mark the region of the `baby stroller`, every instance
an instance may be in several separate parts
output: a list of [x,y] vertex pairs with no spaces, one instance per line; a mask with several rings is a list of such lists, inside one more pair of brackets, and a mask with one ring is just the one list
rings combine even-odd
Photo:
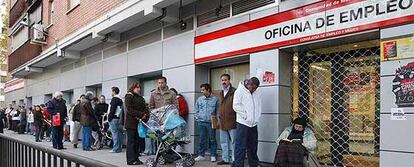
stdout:
[[111,148],[113,147],[112,136],[108,119],[108,113],[105,113],[102,118],[102,122],[100,128],[101,133],[102,137],[100,138],[101,140],[100,144],[101,144],[100,148],[107,147]]
[[[175,150],[176,146],[181,146],[190,143],[189,139],[185,137],[185,129],[186,123],[183,118],[179,116],[177,107],[174,105],[167,105],[165,106],[151,111],[150,117],[148,122],[146,123],[140,120],[140,122],[147,131],[146,136],[154,140],[158,143],[158,146],[155,157],[147,159],[146,163],[145,163],[147,167],[154,167],[158,164],[162,165],[168,163],[172,163],[176,160],[175,167],[189,167],[194,165],[195,163],[194,159],[191,154],[186,154],[180,153]],[[142,136],[142,127],[139,127],[140,133],[141,138]]]

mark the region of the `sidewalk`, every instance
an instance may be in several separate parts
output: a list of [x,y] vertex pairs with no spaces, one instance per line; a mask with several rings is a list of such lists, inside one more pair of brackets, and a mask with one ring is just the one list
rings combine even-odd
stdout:
[[[84,151],[79,147],[76,149],[74,149],[71,143],[67,142],[64,143],[65,150],[61,150],[61,151],[89,158],[95,160],[111,164],[122,167],[127,167],[126,160],[126,151],[124,148],[122,153],[109,153],[109,148],[104,148],[100,150],[92,151]],[[4,134],[19,140],[26,141],[30,141],[39,145],[46,147],[52,148],[52,144],[53,143],[44,141],[40,142],[35,142],[34,140],[34,136],[27,134],[18,134],[12,131],[6,130],[5,129]],[[212,163],[206,160],[201,162],[196,162],[195,166],[204,167],[210,166],[212,167],[219,166],[215,163]],[[141,156],[140,159],[144,162],[149,158],[154,156]],[[173,167],[176,165],[174,164],[170,164],[166,165],[156,165],[158,166]],[[223,165],[225,166],[220,166],[221,167],[228,167],[231,165]],[[211,158],[205,158],[209,160]]]

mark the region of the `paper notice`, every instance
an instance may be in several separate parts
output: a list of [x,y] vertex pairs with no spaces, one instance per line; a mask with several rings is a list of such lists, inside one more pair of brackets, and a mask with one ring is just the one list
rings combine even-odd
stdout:
[[402,108],[392,108],[391,111],[391,120],[407,120],[406,115],[405,117],[404,109]]

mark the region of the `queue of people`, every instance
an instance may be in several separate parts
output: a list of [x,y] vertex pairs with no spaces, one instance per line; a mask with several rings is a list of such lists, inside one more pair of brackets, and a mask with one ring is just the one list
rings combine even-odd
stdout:
[[[55,149],[65,149],[63,145],[64,139],[64,128],[68,121],[70,141],[74,148],[78,148],[79,139],[82,138],[82,150],[87,151],[92,151],[100,149],[105,118],[108,123],[112,138],[110,153],[121,153],[126,144],[126,160],[128,165],[140,165],[144,163],[138,158],[142,155],[152,155],[156,153],[157,146],[155,141],[148,138],[140,138],[137,129],[138,123],[148,121],[151,111],[166,105],[177,105],[180,117],[186,117],[189,112],[189,108],[183,96],[174,89],[167,86],[167,78],[162,77],[156,80],[157,87],[152,91],[148,103],[142,95],[141,86],[139,82],[132,83],[123,99],[119,94],[121,90],[117,87],[111,87],[112,97],[109,104],[106,103],[106,97],[102,95],[98,97],[89,91],[79,97],[75,104],[71,104],[68,111],[62,92],[55,92],[52,99],[45,104],[32,106],[30,110],[26,110],[21,105],[15,108],[11,105],[6,109],[0,111],[0,134],[5,127],[20,133],[26,132],[35,136],[35,142],[41,142],[45,137],[51,140]],[[237,89],[231,84],[231,75],[223,74],[220,78],[222,87],[218,94],[214,94],[211,85],[207,83],[200,85],[201,96],[196,101],[194,108],[194,118],[199,135],[197,156],[194,161],[204,161],[207,150],[209,150],[211,162],[215,162],[219,165],[231,165],[235,167],[242,167],[247,153],[248,166],[258,166],[259,160],[257,153],[258,143],[258,125],[262,107],[261,98],[260,81],[256,76],[238,83]],[[298,143],[307,150],[312,151],[316,148],[316,139],[312,131],[307,124],[307,120],[303,118],[297,118],[285,129],[276,142],[281,144]],[[279,150],[274,160],[283,166],[290,163],[288,158],[284,157],[286,151]],[[216,134],[217,130],[220,137],[219,143],[222,150],[221,159],[217,160],[217,147]],[[123,142],[126,137],[126,143]]]

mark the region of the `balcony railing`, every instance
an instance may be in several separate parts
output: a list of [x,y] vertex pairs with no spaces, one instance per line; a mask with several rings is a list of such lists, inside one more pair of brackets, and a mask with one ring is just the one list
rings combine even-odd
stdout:
[[11,71],[15,69],[34,58],[40,54],[42,50],[41,46],[32,44],[30,44],[30,41],[27,41],[23,46],[19,47],[19,48],[9,55],[8,60],[8,71]]
[[9,18],[9,27],[13,27],[13,26],[26,11],[28,6],[28,5],[25,0],[17,0],[16,4],[10,9]]

